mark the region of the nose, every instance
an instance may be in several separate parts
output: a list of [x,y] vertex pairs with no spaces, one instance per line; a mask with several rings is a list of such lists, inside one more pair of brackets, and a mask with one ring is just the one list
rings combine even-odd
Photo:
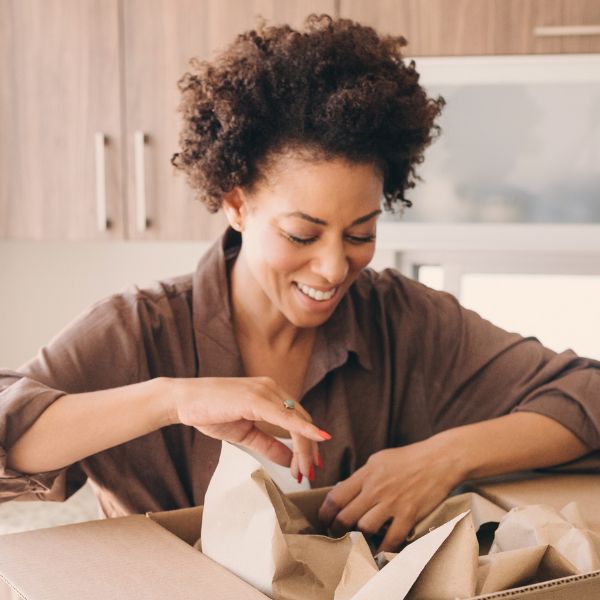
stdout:
[[313,261],[313,271],[331,285],[340,285],[345,279],[349,270],[349,262],[345,250],[344,245],[341,241],[329,244],[325,247],[321,248],[319,254]]

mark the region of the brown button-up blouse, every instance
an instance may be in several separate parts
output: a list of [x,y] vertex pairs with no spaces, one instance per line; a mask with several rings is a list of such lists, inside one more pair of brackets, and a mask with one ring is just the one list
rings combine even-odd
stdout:
[[[380,273],[364,269],[330,319],[319,328],[304,385],[302,402],[317,424],[332,434],[333,439],[320,445],[326,468],[316,470],[313,486],[330,485],[351,475],[373,452],[422,440],[442,430],[521,410],[538,412],[559,421],[592,448],[600,448],[600,363],[568,351],[558,354],[542,346],[537,340],[501,330],[468,309],[462,308],[453,296],[426,287],[390,269]],[[162,281],[148,289],[134,288],[96,303],[17,371],[0,371],[0,500],[29,499],[64,500],[90,479],[107,517],[200,505],[218,460],[221,443],[188,426],[172,425],[88,457],[64,469],[30,476],[6,468],[6,451],[52,402],[63,395],[117,387],[157,377],[245,376],[233,329],[228,289],[227,262],[233,260],[240,248],[239,234],[230,229],[201,259],[195,274]]]

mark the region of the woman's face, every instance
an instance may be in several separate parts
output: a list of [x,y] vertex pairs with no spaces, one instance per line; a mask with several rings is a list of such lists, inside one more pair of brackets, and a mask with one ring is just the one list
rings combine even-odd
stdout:
[[239,192],[234,201],[226,200],[225,209],[231,223],[239,223],[242,233],[242,247],[236,268],[239,273],[245,299],[265,308],[270,313],[277,311],[296,327],[315,327],[327,320],[359,273],[371,260],[374,254],[376,226],[383,190],[383,180],[378,170],[372,164],[351,164],[341,159],[310,162],[297,157],[289,156],[278,160],[265,179],[250,192]]

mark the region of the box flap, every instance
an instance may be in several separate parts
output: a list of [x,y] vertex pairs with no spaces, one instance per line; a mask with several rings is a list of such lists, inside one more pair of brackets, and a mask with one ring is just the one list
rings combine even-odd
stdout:
[[[156,512],[149,512],[145,515],[191,546],[193,546],[200,537],[203,510],[203,506]],[[302,511],[316,528],[321,529],[318,520],[318,511],[326,494],[333,488],[332,487],[315,488],[292,493],[287,495]]]
[[203,509],[202,505],[197,507],[187,508],[156,512],[147,512],[146,516],[191,546],[195,544],[200,537]]
[[67,598],[142,600],[178,600],[203,598],[235,600],[265,600],[265,596],[201,553],[191,547],[145,516],[138,515],[0,536],[0,574],[22,598],[29,600],[63,600]]
[[575,501],[581,510],[581,514],[590,528],[596,531],[600,531],[600,514],[598,510],[600,495],[600,474],[554,474],[525,479],[517,479],[497,482],[473,483],[473,490],[507,510],[517,506],[536,504],[545,504],[559,510],[571,502]]
[[[203,506],[196,507],[146,513],[147,517],[154,521],[191,546],[195,544],[200,537],[203,510]],[[318,511],[325,496],[333,487],[315,488],[292,493],[287,495],[302,511],[313,525],[319,529],[318,520]]]

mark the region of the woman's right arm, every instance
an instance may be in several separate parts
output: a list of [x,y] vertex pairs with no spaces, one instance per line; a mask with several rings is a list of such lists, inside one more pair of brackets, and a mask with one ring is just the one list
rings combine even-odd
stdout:
[[308,477],[311,469],[318,461],[317,442],[328,438],[318,428],[310,423],[310,417],[299,405],[293,410],[286,409],[282,401],[289,396],[270,378],[161,378],[116,388],[91,392],[64,395],[51,404],[30,427],[7,451],[7,467],[25,474],[41,473],[63,468],[84,458],[169,425],[180,423],[195,427],[207,435],[243,445],[265,455],[275,462],[288,466],[293,456],[287,447],[256,427],[255,421],[266,421],[289,430],[294,440],[294,451],[298,453],[299,470]]
[[[194,426],[207,435],[254,448],[280,464],[292,466],[292,475],[297,476],[299,462],[303,474],[310,475],[310,466],[318,462],[316,439],[320,440],[302,407],[290,411],[283,407],[284,392],[271,382],[249,378],[198,378],[193,334],[194,330],[187,283],[183,279],[183,289],[163,284],[157,289],[129,291],[98,302],[62,331],[31,360],[16,371],[0,370],[0,501],[33,496],[39,499],[63,500],[83,485],[86,476],[78,467],[79,460],[174,423]],[[254,427],[257,420],[268,421],[293,432],[294,456],[286,446]]]
[[83,393],[63,395],[50,405],[7,451],[7,466],[16,471],[28,474],[41,473],[63,468],[83,458],[151,432],[168,424],[169,414],[165,396],[157,395],[157,379],[111,389]]

